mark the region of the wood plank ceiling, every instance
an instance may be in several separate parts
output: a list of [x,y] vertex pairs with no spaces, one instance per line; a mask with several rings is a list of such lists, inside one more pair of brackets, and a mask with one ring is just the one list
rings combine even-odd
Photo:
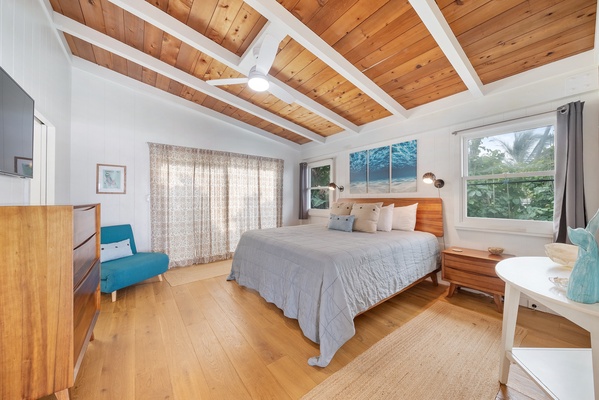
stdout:
[[[394,115],[408,116],[409,110],[464,91],[483,92],[484,85],[593,49],[597,0],[436,0],[283,0],[90,0],[50,0],[57,29],[62,31],[73,55],[197,104],[294,143],[325,142],[327,137],[343,132],[358,133],[367,124]],[[245,77],[255,62],[254,50],[268,33],[279,39],[278,50],[270,71],[271,81],[286,89],[296,99],[290,105],[268,92],[255,92],[245,84],[210,87],[204,80]]]

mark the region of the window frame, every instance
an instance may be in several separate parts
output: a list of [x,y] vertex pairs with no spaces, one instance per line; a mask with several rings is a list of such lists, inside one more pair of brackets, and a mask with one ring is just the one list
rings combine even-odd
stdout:
[[[459,210],[458,220],[456,224],[456,229],[516,234],[536,236],[551,237],[553,232],[553,221],[541,221],[471,217],[467,217],[467,183],[472,180],[495,178],[499,175],[484,175],[468,176],[468,140],[481,137],[486,137],[524,130],[545,125],[554,125],[554,147],[557,123],[555,112],[541,115],[520,118],[516,120],[499,123],[472,129],[460,135],[459,146],[460,161]],[[555,164],[553,171],[516,173],[510,174],[510,177],[545,176],[552,176],[555,180]]]
[[[320,209],[312,208],[311,199],[311,191],[314,189],[329,189],[327,185],[326,187],[318,186],[312,187],[311,176],[311,169],[326,166],[330,166],[329,182],[334,182],[334,159],[330,158],[331,159],[325,159],[312,162],[308,162],[308,191],[309,205],[308,212],[309,216],[324,216],[328,217],[330,213],[330,209]],[[331,190],[329,193],[329,207],[333,201],[333,194]]]

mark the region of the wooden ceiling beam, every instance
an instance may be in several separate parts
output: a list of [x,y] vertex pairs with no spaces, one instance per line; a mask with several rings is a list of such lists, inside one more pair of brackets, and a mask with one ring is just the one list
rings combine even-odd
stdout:
[[475,97],[481,97],[484,95],[483,88],[483,84],[444,17],[434,0],[408,0],[425,25],[468,89]]
[[[242,57],[238,56],[171,16],[143,0],[107,0],[112,3],[169,34],[231,68],[245,75],[249,73],[250,68],[255,64],[254,47],[262,42],[264,35],[268,33],[280,42],[287,36],[286,30],[270,22],[266,23],[264,27],[249,46]],[[327,108],[303,94],[299,92],[289,88],[297,103],[335,124],[353,133],[360,131],[358,126],[334,113]],[[276,83],[286,88],[286,85],[276,79]]]
[[405,118],[409,115],[408,111],[390,96],[375,84],[353,65],[315,33],[280,4],[275,0],[243,0],[249,5],[269,20],[274,22],[278,25],[285,26],[290,36],[308,50],[331,67],[346,79],[362,90],[366,94],[394,115],[399,115]]
[[232,105],[242,110],[253,114],[267,121],[280,126],[297,134],[319,143],[325,143],[325,138],[311,131],[239,98],[219,88],[210,85],[203,81],[143,52],[133,48],[119,41],[88,27],[61,14],[54,12],[53,17],[55,28],[63,32],[74,36],[98,47],[157,72],[162,75],[194,89],[205,93],[214,98]]

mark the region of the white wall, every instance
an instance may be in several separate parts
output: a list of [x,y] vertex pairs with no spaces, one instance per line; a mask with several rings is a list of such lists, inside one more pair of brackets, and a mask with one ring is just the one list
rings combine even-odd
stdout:
[[[133,226],[139,250],[148,250],[150,246],[150,211],[148,198],[150,193],[148,142],[159,143],[279,158],[285,160],[283,215],[283,224],[288,225],[297,223],[297,191],[296,184],[298,177],[299,151],[290,147],[204,115],[197,111],[173,103],[161,91],[160,98],[137,91],[78,68],[73,68],[72,103],[71,199],[72,204],[101,203],[102,213],[102,225],[129,223]],[[122,165],[127,167],[127,194],[95,194],[96,163]]]
[[[69,59],[49,21],[41,0],[0,0],[0,64],[35,101],[36,113],[40,114],[56,128],[56,203],[68,203],[70,198],[70,172],[70,122],[71,68]],[[30,180],[0,175],[0,204],[27,204],[28,200]]]
[[[505,248],[507,253],[519,255],[544,255],[543,245],[552,241],[550,237],[458,230],[455,225],[458,220],[460,185],[460,162],[459,135],[451,135],[457,130],[553,110],[562,105],[575,100],[585,101],[584,123],[585,139],[584,156],[587,209],[590,218],[599,208],[599,181],[597,177],[599,165],[599,100],[597,66],[593,64],[592,55],[587,54],[571,60],[566,60],[548,68],[539,68],[510,81],[506,80],[486,88],[490,92],[481,99],[473,99],[466,93],[446,99],[435,105],[446,107],[440,110],[424,107],[415,110],[409,119],[334,141],[323,146],[311,145],[302,150],[303,161],[314,161],[325,158],[334,158],[336,175],[334,179],[337,184],[349,188],[349,153],[413,139],[418,139],[418,183],[417,192],[399,197],[434,197],[438,195],[437,189],[421,182],[420,177],[426,172],[431,171],[446,182],[440,193],[444,203],[445,239],[446,246],[459,246],[485,250],[488,246],[500,246]],[[347,188],[341,197],[352,197]],[[323,219],[315,218],[315,222],[321,223]],[[381,194],[373,197],[386,197]]]

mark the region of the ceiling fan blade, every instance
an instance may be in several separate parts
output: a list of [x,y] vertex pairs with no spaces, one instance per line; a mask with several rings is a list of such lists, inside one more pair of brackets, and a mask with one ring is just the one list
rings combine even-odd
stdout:
[[271,68],[275,58],[277,54],[279,42],[270,34],[265,34],[259,50],[258,56],[256,62],[256,70],[266,75]]
[[275,96],[288,104],[291,104],[295,102],[295,100],[294,96],[289,93],[286,89],[276,84],[271,80],[269,80],[269,87],[268,91]]
[[248,79],[249,78],[229,78],[225,79],[218,79],[208,80],[205,82],[213,86],[230,85],[239,84],[243,84],[247,83]]

